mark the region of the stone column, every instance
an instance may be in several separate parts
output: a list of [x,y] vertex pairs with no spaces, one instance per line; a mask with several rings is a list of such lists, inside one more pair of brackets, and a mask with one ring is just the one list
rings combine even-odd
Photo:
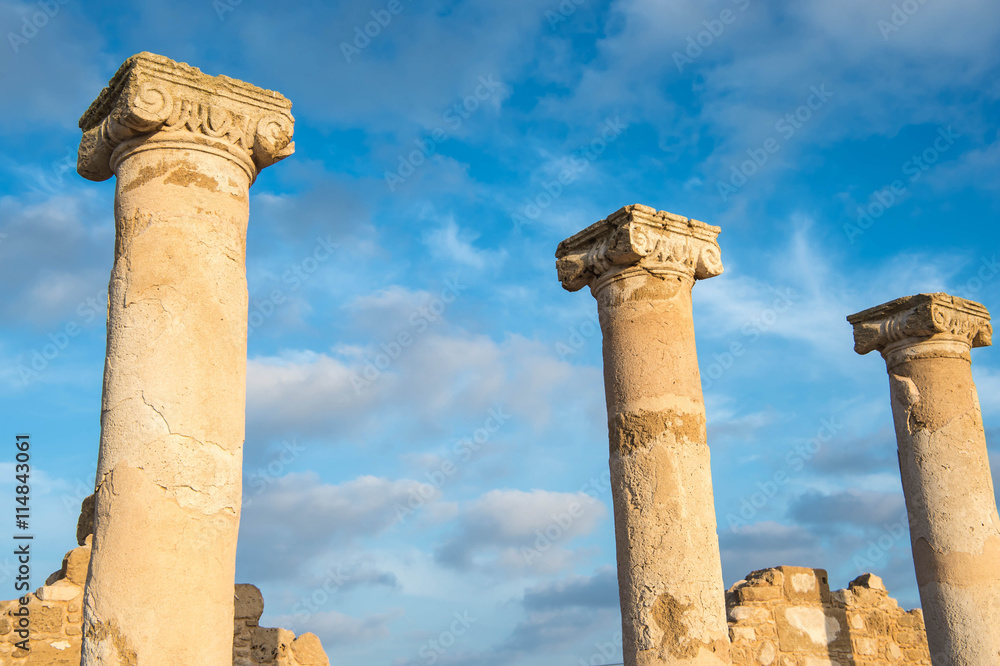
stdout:
[[248,298],[245,271],[248,189],[260,170],[293,153],[291,103],[280,95],[224,76],[211,77],[190,66],[144,52],[128,59],[82,118],[78,172],[96,182],[116,176],[114,262],[109,289],[108,338],[103,391],[93,547],[84,605],[83,666],[232,665],[235,558],[241,500],[241,471],[244,434]]
[[994,666],[1000,663],[1000,528],[978,396],[971,372],[971,348],[991,345],[992,330],[988,311],[980,304],[939,293],[903,298],[847,318],[854,328],[858,354],[880,351],[887,363],[901,474],[910,527],[911,543],[931,654],[936,666]]
[[627,666],[671,664],[730,664],[728,631],[706,430],[706,419],[695,342],[691,296],[694,281],[722,274],[723,268],[716,238],[721,229],[638,204],[622,209],[561,243],[556,252],[559,279],[569,292],[589,286],[597,302],[603,337],[604,371],[609,425],[610,453],[625,661]]

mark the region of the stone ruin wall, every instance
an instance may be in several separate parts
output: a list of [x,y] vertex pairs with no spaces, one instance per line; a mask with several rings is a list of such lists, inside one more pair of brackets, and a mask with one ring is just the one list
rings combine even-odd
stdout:
[[62,569],[55,573],[34,593],[27,593],[31,635],[29,653],[17,648],[14,644],[21,640],[14,630],[18,620],[13,614],[20,608],[18,600],[0,601],[0,663],[5,664],[31,666],[80,666],[83,588],[86,580],[90,555],[90,538],[83,545],[70,551],[64,559]]
[[906,612],[889,596],[881,579],[869,573],[854,580],[847,589],[830,592],[826,570],[784,566],[754,572],[728,590],[727,602],[733,666],[927,666],[931,664],[922,611],[917,609]]
[[[830,591],[826,570],[784,566],[751,573],[726,594],[733,666],[931,666],[921,609],[905,612],[888,594],[880,578],[869,573],[858,578],[844,590]],[[89,566],[91,536],[85,536],[83,545],[68,552],[60,569],[35,593],[28,595],[33,636],[31,654],[15,649],[14,612],[18,607],[17,600],[0,602],[0,664],[27,666],[78,666],[80,662],[83,590]],[[240,584],[235,586],[234,666],[330,666],[319,638],[309,632],[296,638],[290,630],[258,626],[265,605],[261,593],[254,585]]]
[[235,590],[235,614],[233,666],[331,666],[320,640],[315,634],[305,633],[296,638],[295,634],[287,629],[260,627],[258,623],[264,608],[264,601],[259,589],[249,584],[237,584]]
[[[84,587],[88,574],[91,550],[91,522],[83,517],[93,508],[92,496],[86,499],[77,532],[79,546],[66,554],[61,569],[50,576],[36,592],[27,594],[31,633],[31,652],[25,652],[14,646],[20,640],[14,630],[17,620],[13,615],[19,608],[19,600],[0,601],[0,664],[14,666],[79,666],[81,661],[82,637],[82,606]],[[260,627],[258,623],[265,607],[261,591],[253,585],[237,584],[234,591],[235,613],[233,644],[233,666],[331,666],[317,635],[306,633],[298,637],[288,629]]]

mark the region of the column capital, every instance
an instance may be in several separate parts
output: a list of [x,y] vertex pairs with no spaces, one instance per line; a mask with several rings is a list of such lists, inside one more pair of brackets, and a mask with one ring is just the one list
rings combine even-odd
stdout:
[[226,76],[208,76],[196,68],[155,54],[145,52],[129,57],[79,121],[83,133],[78,156],[78,172],[87,179],[101,181],[111,178],[122,155],[138,144],[160,144],[164,147],[184,147],[225,154],[241,164],[253,181],[259,171],[292,154],[294,150],[292,139],[294,120],[291,114],[291,102],[279,93],[263,89]]
[[721,228],[642,205],[636,204],[627,206],[560,243],[556,252],[558,277],[567,291],[574,291],[614,278],[630,268],[639,268],[652,273],[679,273],[694,279],[704,279],[716,276],[723,272],[721,251],[716,240]]
[[931,293],[901,298],[848,317],[848,322],[854,326],[855,351],[863,355],[875,351],[884,353],[890,348],[895,349],[906,346],[906,340],[916,344],[935,338],[968,344],[970,348],[992,345],[992,330],[990,314],[984,305],[943,293]]

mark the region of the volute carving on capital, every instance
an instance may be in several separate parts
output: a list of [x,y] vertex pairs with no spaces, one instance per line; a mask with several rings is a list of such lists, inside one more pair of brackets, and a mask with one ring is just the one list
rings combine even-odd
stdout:
[[641,205],[632,205],[623,208],[561,243],[556,251],[558,276],[566,290],[575,291],[613,277],[628,268],[639,267],[654,273],[682,273],[694,279],[705,279],[721,274],[723,270],[721,251],[716,240],[721,229],[704,223]]
[[911,339],[917,342],[937,336],[944,336],[950,339],[968,343],[970,347],[990,346],[992,342],[992,326],[988,310],[982,304],[941,293],[932,293],[902,298],[851,316],[847,320],[854,326],[855,342],[855,351],[862,355],[875,351],[884,352],[890,345]]
[[84,177],[98,182],[113,176],[119,156],[115,153],[122,145],[133,140],[175,142],[207,146],[224,151],[243,164],[252,180],[258,172],[293,153],[294,120],[291,114],[291,103],[279,93],[262,89],[225,76],[212,77],[191,66],[149,53],[142,53],[128,59],[79,121],[84,134],[79,148],[78,171]]

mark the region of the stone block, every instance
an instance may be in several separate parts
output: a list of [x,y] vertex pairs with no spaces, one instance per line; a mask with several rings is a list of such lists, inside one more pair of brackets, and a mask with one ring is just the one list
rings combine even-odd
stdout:
[[828,603],[830,599],[830,592],[827,572],[822,569],[813,569],[801,567],[781,567],[784,579],[784,594],[793,603],[813,602],[820,603]]
[[830,593],[831,604],[841,607],[846,607],[853,598],[853,594],[848,590],[837,590]]
[[252,650],[253,659],[260,664],[278,664],[287,663],[290,646],[294,639],[294,634],[286,629],[274,628],[256,628],[254,632],[254,638]]
[[29,608],[31,612],[30,621],[31,633],[35,636],[42,634],[55,634],[60,635],[63,633],[64,615],[64,609],[62,605],[30,604]]
[[81,546],[70,551],[64,559],[63,568],[63,574],[66,580],[79,586],[83,587],[86,582],[90,562],[91,550],[91,546]]
[[768,607],[756,606],[731,606],[728,611],[728,615],[731,621],[738,623],[769,623],[771,620],[771,613]]
[[93,528],[95,507],[95,495],[91,494],[81,502],[81,512],[78,521],[76,533],[77,541],[78,545],[89,545],[88,538],[92,536],[93,532]]
[[80,666],[81,650],[79,641],[60,640],[49,642],[34,640],[31,644],[31,652],[17,650],[13,652],[11,661],[12,665],[37,666]]
[[782,588],[769,586],[765,587],[756,587],[748,585],[740,588],[737,592],[737,596],[742,603],[748,603],[766,601],[783,598]]
[[879,591],[884,594],[888,594],[883,581],[880,577],[870,573],[866,573],[856,578],[849,584],[849,588],[864,588]]
[[292,642],[291,649],[293,657],[299,666],[330,666],[330,663],[323,648],[320,640],[315,634],[309,633],[304,633],[298,637]]
[[755,666],[757,662],[753,659],[753,653],[750,648],[738,646],[731,646],[731,655],[733,666]]
[[256,586],[249,584],[237,584],[235,587],[235,618],[246,620],[248,625],[253,626],[257,624],[264,610],[264,603],[262,594]]
[[41,587],[37,592],[38,599],[45,601],[66,602],[81,596],[83,592],[83,588],[65,580],[60,580],[53,584]]
[[865,613],[865,623],[869,634],[890,636],[892,631],[895,627],[895,623],[892,617],[884,611],[880,610],[874,610]]
[[871,638],[859,638],[854,641],[854,654],[860,656],[865,656],[870,657],[878,654],[878,640]]
[[755,586],[776,586],[781,587],[784,582],[784,576],[780,568],[772,568],[753,572],[747,576],[746,580],[747,584]]
[[755,664],[759,664],[761,666],[770,666],[775,663],[778,653],[775,643],[768,641],[764,641],[757,652],[757,658]]
[[832,649],[851,650],[848,630],[843,621],[826,612],[820,605],[801,605],[789,606],[776,610],[775,615],[780,648],[782,652],[828,653]]

